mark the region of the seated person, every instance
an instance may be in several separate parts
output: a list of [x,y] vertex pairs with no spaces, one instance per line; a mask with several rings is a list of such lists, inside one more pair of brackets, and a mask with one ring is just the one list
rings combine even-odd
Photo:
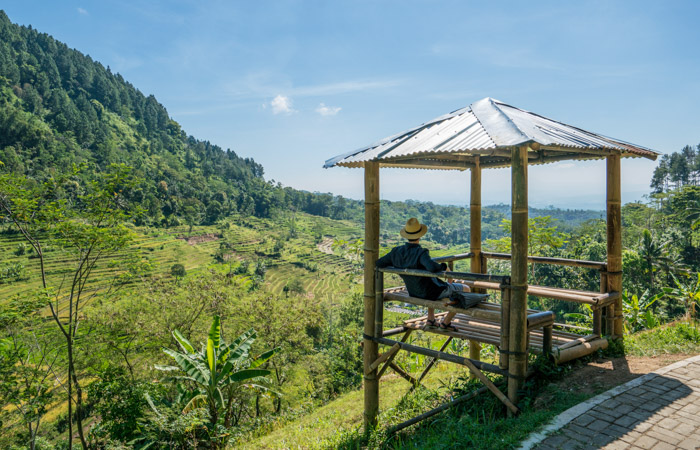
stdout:
[[[427,226],[421,223],[415,218],[410,218],[400,232],[401,236],[409,241],[403,245],[395,247],[386,255],[377,261],[376,267],[383,268],[392,266],[396,268],[427,270],[434,273],[447,270],[447,265],[443,263],[437,263],[431,259],[428,250],[420,246],[419,242],[421,237],[427,232]],[[460,292],[470,292],[469,286],[458,283],[449,283],[434,277],[424,277],[401,275],[410,296],[431,300],[437,300],[447,298],[456,299]],[[450,312],[439,325],[443,329],[457,330],[450,323],[455,314]],[[434,309],[429,307],[427,324],[431,326],[437,326],[434,315]],[[474,301],[466,305],[463,298],[451,304],[459,303],[466,307],[472,306],[479,301]]]

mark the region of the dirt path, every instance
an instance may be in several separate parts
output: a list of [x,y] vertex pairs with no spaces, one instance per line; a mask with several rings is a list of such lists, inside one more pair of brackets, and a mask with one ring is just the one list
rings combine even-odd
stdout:
[[221,238],[221,235],[213,233],[204,234],[195,236],[181,236],[177,238],[185,241],[190,245],[195,245],[203,243],[217,240]]
[[[655,370],[691,356],[684,354],[666,354],[652,357],[627,356],[616,358],[601,358],[590,361],[583,366],[575,368],[562,380],[554,384],[564,391],[586,393],[593,393],[612,388]],[[546,404],[551,400],[544,395],[536,400],[535,404]]]
[[317,249],[321,252],[326,254],[333,255],[332,245],[335,239],[331,238],[324,238],[321,242],[317,244]]

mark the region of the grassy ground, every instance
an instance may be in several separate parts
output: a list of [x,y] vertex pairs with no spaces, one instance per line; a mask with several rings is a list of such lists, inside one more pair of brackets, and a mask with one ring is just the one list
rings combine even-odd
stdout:
[[[455,389],[473,389],[474,385],[465,382],[464,378],[456,378],[460,372],[446,364],[438,364],[439,370],[431,373],[426,382],[426,388],[407,395],[407,382],[394,377],[382,380],[380,387],[380,429],[366,437],[361,431],[363,400],[362,390],[350,392],[308,415],[253,441],[246,443],[242,448],[396,448],[406,449],[429,448],[469,448],[502,449],[514,448],[532,432],[544,425],[556,415],[577,404],[612,387],[610,384],[590,384],[587,377],[577,377],[577,368],[582,367],[583,363],[579,361],[559,368],[548,368],[542,381],[527,383],[528,398],[521,403],[522,413],[516,418],[506,418],[502,405],[491,394],[481,395],[475,400],[444,412],[392,436],[385,431],[387,427],[417,415],[445,402],[445,398]],[[688,355],[700,353],[700,327],[699,323],[677,322],[627,337],[625,341],[628,358],[643,357],[666,354],[676,354],[680,360]],[[619,356],[621,346],[610,350],[610,357]],[[570,388],[569,383],[580,383],[587,388]]]

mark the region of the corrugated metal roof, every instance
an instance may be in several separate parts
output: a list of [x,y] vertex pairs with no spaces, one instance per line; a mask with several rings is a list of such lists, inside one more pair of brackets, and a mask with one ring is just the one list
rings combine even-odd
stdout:
[[[365,161],[380,161],[382,166],[457,169],[469,168],[469,159],[479,155],[482,163],[488,163],[483,167],[502,167],[510,165],[510,159],[501,152],[497,154],[496,150],[506,150],[518,145],[529,144],[540,152],[538,157],[531,158],[531,164],[539,164],[564,159],[591,159],[602,158],[610,154],[655,159],[658,153],[646,148],[583,130],[512,106],[491,98],[485,98],[466,107],[434,119],[419,126],[387,138],[369,146],[327,160],[324,167],[342,166],[349,167],[362,167]],[[458,162],[460,166],[449,165]]]

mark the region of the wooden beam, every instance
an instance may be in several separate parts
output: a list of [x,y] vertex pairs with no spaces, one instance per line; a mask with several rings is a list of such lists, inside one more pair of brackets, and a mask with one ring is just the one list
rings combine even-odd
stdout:
[[[607,269],[607,263],[603,262],[582,260],[578,260],[563,258],[532,256],[528,256],[528,262],[530,263],[547,264],[569,266],[594,269],[603,270]],[[501,260],[511,260],[512,258],[511,254],[506,253],[482,252],[483,256],[487,258]]]
[[388,431],[389,434],[394,433],[439,413],[447,409],[465,401],[473,398],[487,391],[489,389],[485,386],[483,386],[478,389],[455,399],[450,402],[446,403],[406,421],[391,427]]
[[600,339],[595,339],[589,342],[585,342],[575,346],[567,348],[563,350],[554,352],[555,362],[559,364],[591,354],[598,350],[607,348],[608,344],[608,339],[604,338],[598,338]]
[[511,268],[511,290],[510,309],[509,364],[508,397],[512,403],[517,404],[519,396],[527,371],[527,355],[528,351],[527,342],[527,303],[528,269],[528,175],[527,146],[521,146],[513,149],[512,154],[512,200],[511,215],[512,219],[511,250],[512,257]]
[[387,160],[383,160],[381,163],[382,167],[394,167],[440,169],[466,170],[472,166],[472,164],[468,162],[447,160],[443,160],[421,157],[423,158],[412,158]]
[[403,378],[414,386],[418,385],[418,381],[409,374],[402,369],[392,361],[388,363],[390,367],[398,374]]
[[575,154],[579,154],[594,155],[605,157],[613,155],[619,155],[623,152],[621,150],[611,149],[582,148],[559,147],[548,146],[542,148],[542,154],[545,156],[555,156],[564,152]]
[[400,348],[399,344],[396,344],[387,351],[378,357],[369,367],[369,372],[376,370],[380,365],[398,352]]
[[[608,156],[606,168],[607,187],[606,191],[607,219],[607,232],[608,292],[622,292],[622,238],[621,229],[622,225],[621,218],[621,183],[620,156]],[[615,301],[614,307],[611,312],[614,318],[613,335],[621,338],[623,334],[622,311],[622,297]]]
[[[379,164],[375,162],[365,162],[365,233],[364,258],[364,335],[375,337],[375,317],[376,313],[375,282],[375,269],[379,246],[379,210],[380,206],[379,187]],[[369,370],[370,366],[378,358],[378,344],[374,341],[365,339],[363,348],[364,374],[364,425],[366,432],[376,428],[379,402],[379,382],[376,370]]]
[[[476,374],[477,378],[488,387],[491,392],[505,404],[512,413],[517,413],[518,409],[493,383],[493,382],[484,375],[482,370],[486,370],[495,373],[503,374],[503,371],[497,366],[446,353],[395,341],[384,338],[373,338],[374,341],[387,345],[400,345],[401,349],[411,352],[425,355],[463,365],[467,367],[471,372]],[[524,378],[527,375],[523,374]]]
[[[421,374],[418,379],[418,382],[422,381],[422,380],[432,368],[434,365],[438,360],[438,358],[432,358],[428,365]],[[439,350],[441,352],[443,352],[452,340],[454,338],[450,335],[445,341]]]
[[[482,204],[482,192],[481,170],[479,157],[477,156],[475,162],[475,167],[471,168],[470,187],[470,252],[473,256],[470,261],[471,264],[470,269],[472,273],[483,273],[481,265],[481,245],[482,241],[481,230],[481,224],[482,216],[481,212]],[[480,360],[480,355],[481,347],[480,343],[474,340],[469,340],[469,356],[471,359]],[[477,377],[475,374],[471,373],[469,378],[473,379]],[[481,292],[479,289],[475,292]]]
[[507,375],[507,373],[495,365],[479,361],[470,361],[466,358],[459,356],[422,347],[385,338],[373,338],[372,340],[381,344],[391,346],[392,346],[398,342],[402,350],[427,356],[466,366],[468,366],[468,363],[474,366],[480,370],[484,370],[490,372],[502,375]]
[[[381,377],[393,361],[393,360],[398,353],[399,352],[397,352],[392,355],[389,358],[382,368],[379,371],[377,375],[378,378],[382,378]],[[411,329],[407,329],[406,333],[404,335],[401,340],[401,342],[406,342],[406,341],[411,334],[413,330]]]

